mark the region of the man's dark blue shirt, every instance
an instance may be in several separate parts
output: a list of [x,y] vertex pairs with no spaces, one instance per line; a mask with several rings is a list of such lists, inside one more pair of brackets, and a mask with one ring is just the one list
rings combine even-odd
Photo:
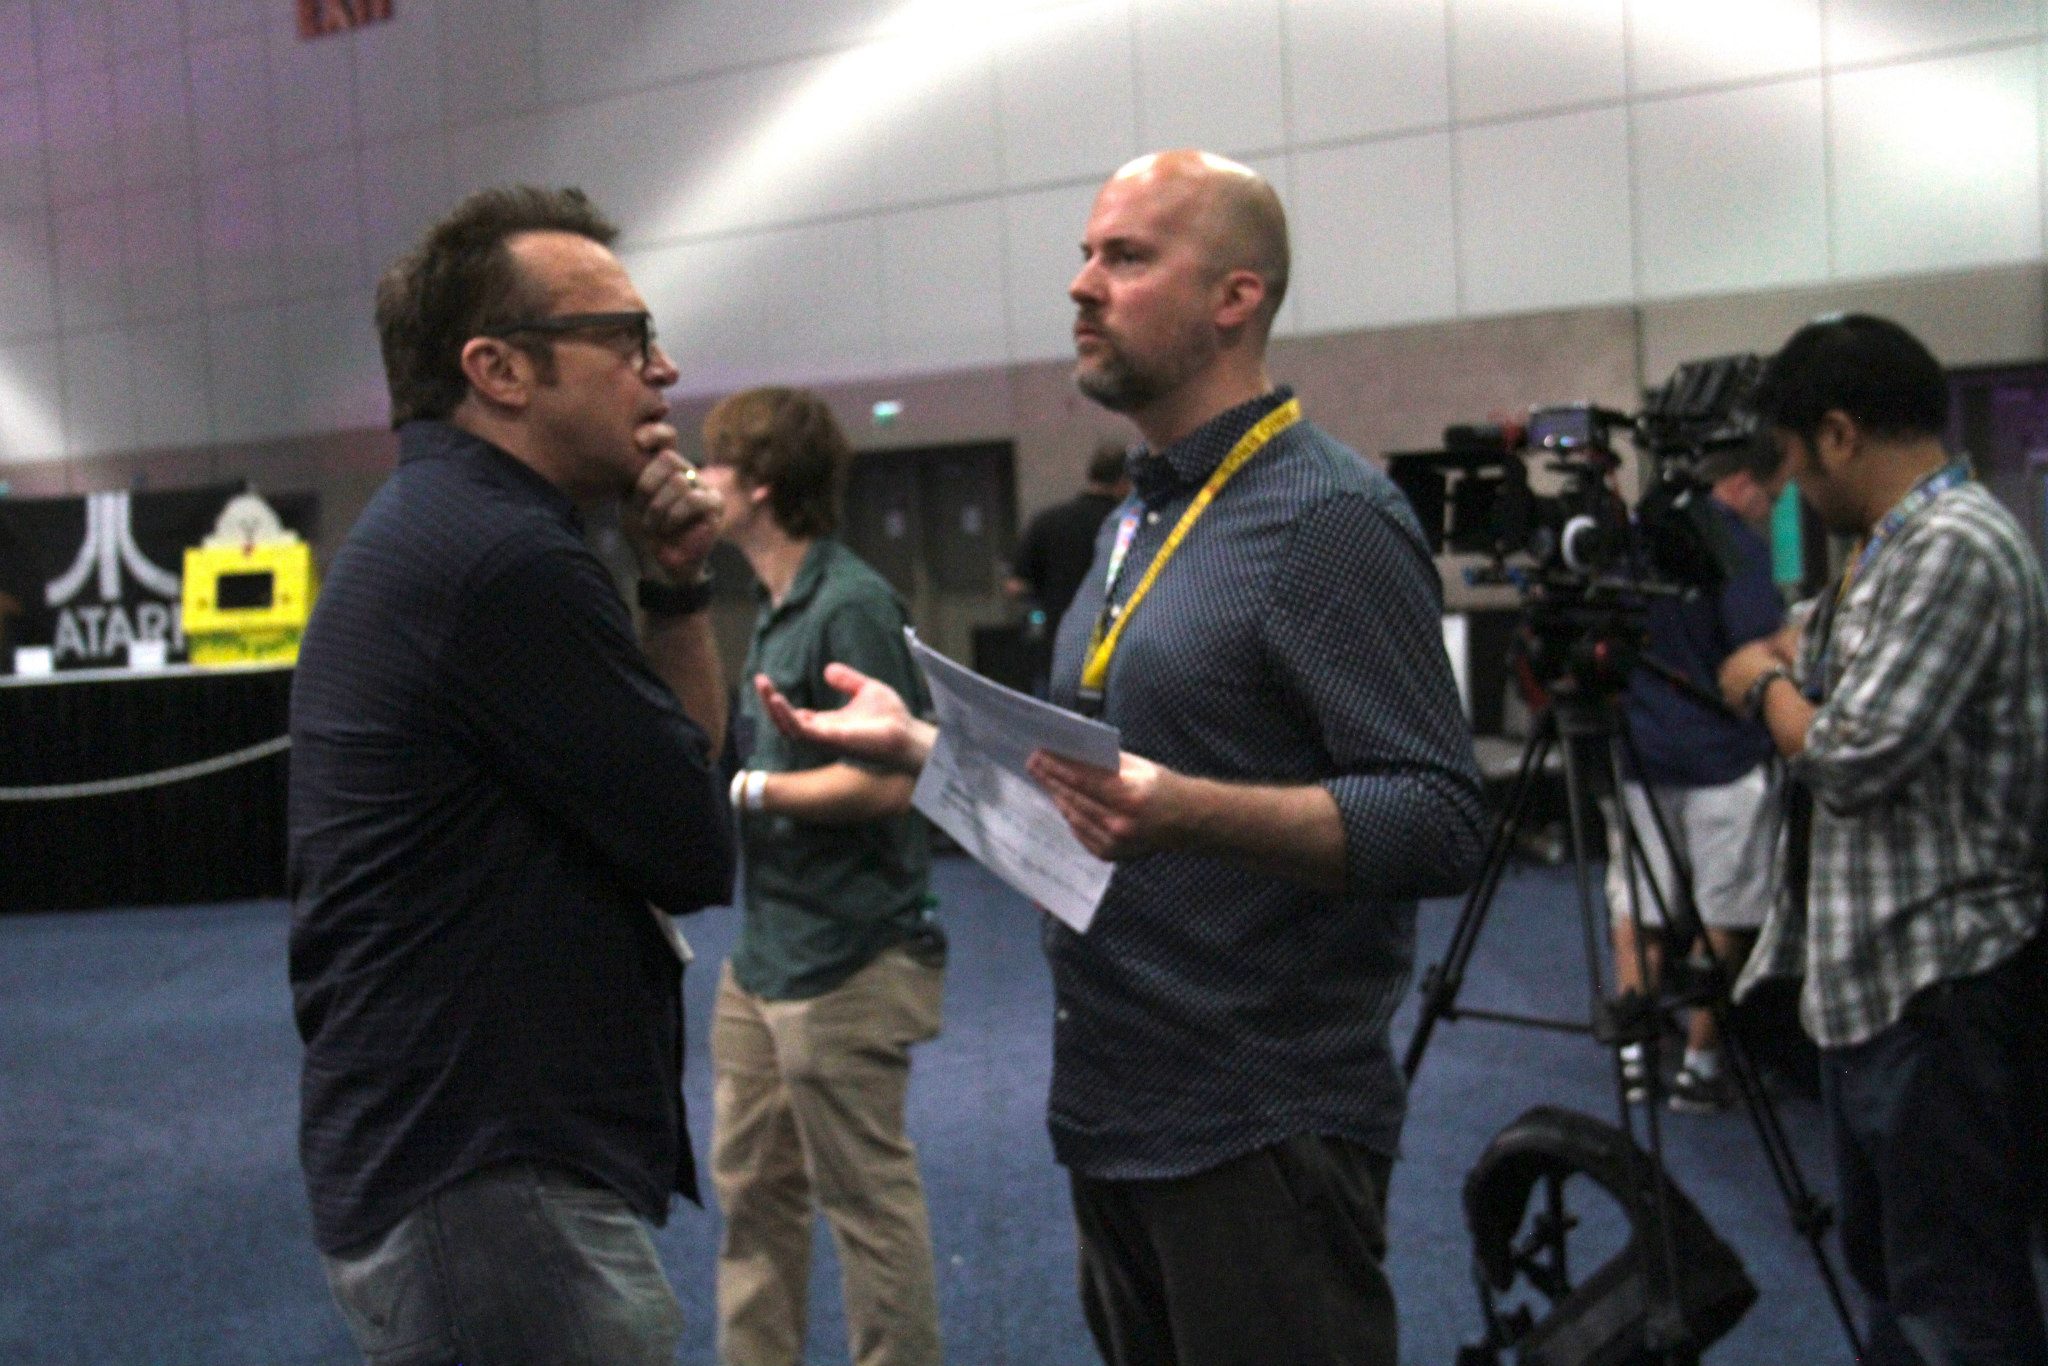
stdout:
[[[1127,624],[1107,678],[1102,719],[1120,728],[1124,749],[1183,773],[1232,782],[1321,785],[1333,795],[1346,835],[1345,891],[1328,894],[1218,856],[1172,851],[1120,862],[1087,935],[1047,918],[1046,943],[1057,997],[1049,1123],[1058,1160],[1088,1178],[1141,1179],[1188,1175],[1297,1134],[1340,1136],[1392,1156],[1405,1110],[1405,1086],[1392,1054],[1388,1023],[1412,976],[1415,898],[1461,891],[1481,860],[1483,814],[1472,743],[1442,644],[1439,578],[1407,503],[1382,472],[1304,421],[1281,433],[1235,474],[1181,544]],[[1222,413],[1182,440],[1132,462],[1139,527],[1116,587],[1127,598],[1196,492],[1240,437],[1289,395],[1284,390]],[[1052,700],[1074,707],[1084,651],[1103,604],[1113,516],[1058,636]]]
[[334,561],[304,641],[293,686],[290,799],[291,981],[304,1058],[301,1146],[319,1246],[332,1254],[381,1234],[441,1186],[491,1163],[522,1158],[563,1164],[613,1187],[648,1219],[663,1220],[671,1191],[696,1191],[681,1109],[680,965],[649,905],[679,914],[728,899],[733,868],[728,820],[703,733],[646,661],[610,575],[584,542],[576,509],[559,490],[502,451],[445,423],[413,422],[401,429],[402,465],[367,507]]
[[[1735,569],[1718,588],[1685,599],[1657,598],[1645,614],[1645,655],[1681,673],[1710,698],[1719,697],[1719,667],[1737,647],[1775,632],[1784,621],[1784,605],[1773,580],[1770,546],[1731,509],[1715,498],[1709,503],[1723,522],[1727,540],[1735,552]],[[1684,693],[1649,667],[1638,666],[1630,675],[1623,709],[1641,772],[1629,774],[1651,784],[1690,787],[1718,786],[1735,781],[1776,752],[1768,732],[1758,723],[1728,713]]]

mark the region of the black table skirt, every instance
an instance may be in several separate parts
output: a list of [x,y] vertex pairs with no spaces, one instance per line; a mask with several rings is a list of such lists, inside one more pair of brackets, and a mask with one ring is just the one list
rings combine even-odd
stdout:
[[[0,911],[77,909],[210,902],[284,894],[287,752],[223,771],[135,792],[21,802],[0,799]],[[285,734],[292,671],[288,668],[216,670],[174,669],[156,673],[110,671],[38,680],[10,679],[0,685],[0,790],[82,783],[160,772],[240,750]]]

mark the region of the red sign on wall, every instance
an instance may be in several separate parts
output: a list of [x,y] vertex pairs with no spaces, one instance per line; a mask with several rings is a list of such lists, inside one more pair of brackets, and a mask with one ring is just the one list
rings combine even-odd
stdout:
[[351,30],[376,22],[390,20],[393,15],[393,0],[297,0],[298,32],[303,40]]

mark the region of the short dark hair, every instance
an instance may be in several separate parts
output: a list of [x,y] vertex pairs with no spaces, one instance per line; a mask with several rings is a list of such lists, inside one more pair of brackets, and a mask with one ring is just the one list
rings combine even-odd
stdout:
[[1765,426],[1786,431],[1812,443],[1827,412],[1840,410],[1874,435],[1885,437],[1939,436],[1945,429],[1949,404],[1948,384],[1938,361],[1920,341],[1895,322],[1863,313],[1819,318],[1798,330],[1766,367],[1750,403]]
[[840,494],[852,453],[849,441],[824,400],[807,390],[766,386],[731,395],[714,406],[703,421],[703,438],[709,460],[734,467],[745,484],[770,488],[769,507],[778,525],[792,537],[813,538],[830,534],[837,528]]
[[1087,467],[1087,483],[1104,485],[1115,485],[1125,478],[1128,446],[1123,442],[1113,438],[1106,438],[1098,443]]
[[1759,423],[1757,430],[1750,438],[1736,445],[1710,452],[1699,462],[1698,475],[1710,484],[1740,472],[1748,473],[1760,483],[1767,482],[1778,473],[1783,461],[1766,425]]
[[[459,358],[468,340],[544,312],[550,302],[520,271],[507,248],[510,238],[531,231],[559,231],[577,234],[609,247],[619,232],[577,188],[546,189],[523,185],[482,190],[467,197],[445,218],[428,229],[418,245],[391,265],[380,280],[376,292],[376,319],[391,400],[393,427],[418,418],[446,419],[469,392]],[[545,377],[549,353],[540,341],[527,344],[543,361]]]

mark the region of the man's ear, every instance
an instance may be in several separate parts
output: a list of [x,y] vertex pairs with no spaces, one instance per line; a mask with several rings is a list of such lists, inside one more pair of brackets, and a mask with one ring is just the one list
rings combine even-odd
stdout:
[[1823,414],[1816,429],[1813,444],[1814,457],[1824,471],[1833,472],[1843,467],[1860,449],[1864,437],[1860,425],[1847,411],[1832,408]]
[[475,337],[466,342],[459,357],[461,369],[472,391],[494,406],[522,410],[530,400],[534,377],[532,358],[501,338]]
[[1216,325],[1222,330],[1234,330],[1244,327],[1255,318],[1266,297],[1266,282],[1253,270],[1235,269],[1226,272],[1218,282],[1218,302],[1214,317]]

